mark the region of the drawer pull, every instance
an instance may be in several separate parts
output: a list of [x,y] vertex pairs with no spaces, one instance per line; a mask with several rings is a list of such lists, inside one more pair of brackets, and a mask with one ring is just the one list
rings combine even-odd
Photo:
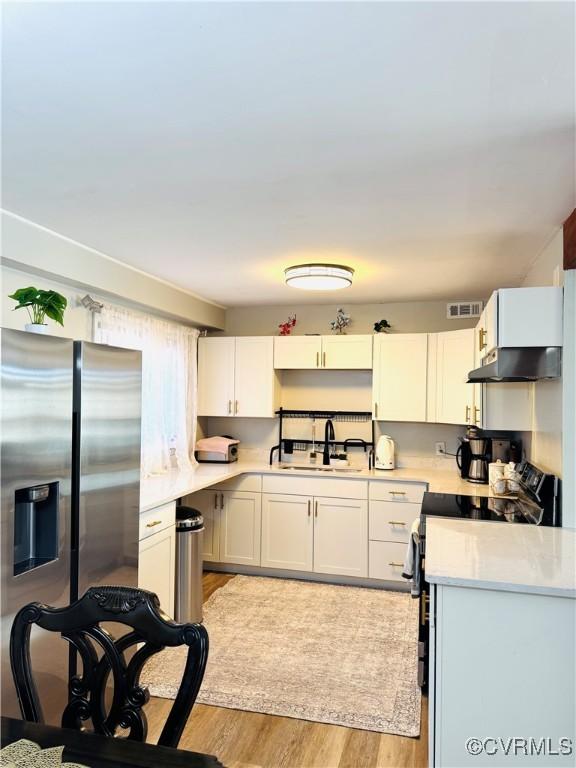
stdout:
[[146,525],[147,528],[151,528],[156,526],[162,523],[162,520],[156,520],[148,523]]
[[403,491],[395,491],[391,490],[390,492],[389,490],[389,494],[394,495],[398,495],[405,496],[407,492]]
[[387,522],[391,525],[397,525],[406,526],[406,523],[403,521],[390,520]]
[[388,565],[394,567],[403,567],[403,563],[391,562],[389,562]]

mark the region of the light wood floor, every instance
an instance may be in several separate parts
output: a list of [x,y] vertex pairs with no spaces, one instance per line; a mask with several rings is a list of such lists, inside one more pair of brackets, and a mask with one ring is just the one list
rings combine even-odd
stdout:
[[[282,717],[221,708],[196,704],[179,744],[179,748],[216,755],[227,768],[427,768],[427,700],[423,698],[421,736],[417,739],[408,738]],[[149,741],[155,742],[172,703],[163,699],[152,698],[146,710],[149,721]],[[205,573],[204,578],[204,600],[229,580],[231,575],[212,573]]]

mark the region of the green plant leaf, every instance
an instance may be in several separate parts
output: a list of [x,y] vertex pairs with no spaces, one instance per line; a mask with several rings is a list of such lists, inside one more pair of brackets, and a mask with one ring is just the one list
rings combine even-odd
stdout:
[[30,286],[30,287],[18,289],[8,297],[18,302],[18,305],[13,309],[18,309],[18,308],[32,305],[36,302],[39,291],[34,287]]

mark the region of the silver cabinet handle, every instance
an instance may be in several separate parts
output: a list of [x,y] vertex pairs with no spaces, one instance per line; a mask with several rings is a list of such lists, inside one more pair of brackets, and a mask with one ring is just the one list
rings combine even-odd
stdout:
[[406,523],[402,521],[390,520],[387,522],[391,525],[395,525],[406,526]]
[[319,359],[320,353],[318,352],[316,352],[316,367],[319,367]]
[[228,413],[229,415],[232,414],[232,400],[229,400],[228,403]]
[[389,562],[388,565],[394,567],[403,567],[403,563],[391,562]]
[[162,520],[156,520],[148,523],[146,525],[147,528],[151,528],[156,526],[162,523]]
[[311,500],[308,500],[307,505],[307,512],[309,518],[311,514]]
[[323,352],[323,367],[326,367],[326,352]]

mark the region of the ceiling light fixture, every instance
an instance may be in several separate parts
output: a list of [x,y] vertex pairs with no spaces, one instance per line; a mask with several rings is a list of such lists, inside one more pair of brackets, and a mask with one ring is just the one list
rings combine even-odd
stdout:
[[335,290],[351,286],[354,273],[353,269],[347,266],[331,264],[315,263],[292,266],[285,269],[285,280],[287,285],[306,290]]

